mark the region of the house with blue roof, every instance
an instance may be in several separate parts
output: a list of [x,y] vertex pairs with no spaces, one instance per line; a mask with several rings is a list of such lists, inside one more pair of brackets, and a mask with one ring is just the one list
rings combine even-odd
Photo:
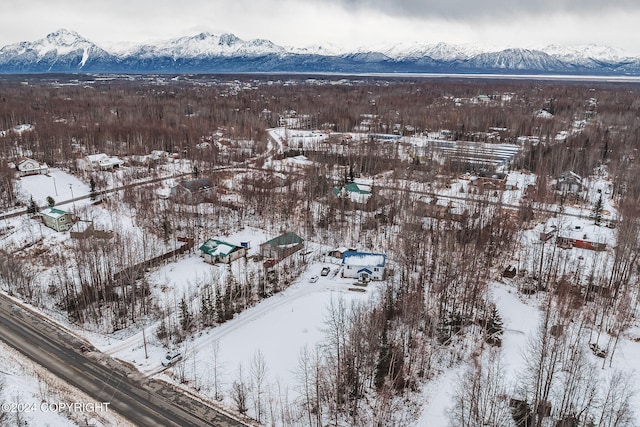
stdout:
[[348,251],[344,253],[342,260],[342,277],[349,278],[356,278],[362,281],[377,280],[383,280],[386,261],[386,254],[369,253],[356,251]]

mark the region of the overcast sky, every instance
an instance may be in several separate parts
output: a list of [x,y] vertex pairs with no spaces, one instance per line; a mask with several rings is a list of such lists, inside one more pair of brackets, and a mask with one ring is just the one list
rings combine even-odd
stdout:
[[216,33],[230,32],[243,39],[266,38],[280,45],[301,47],[320,44],[330,44],[350,48],[404,42],[421,42],[478,43],[502,47],[528,47],[552,44],[571,45],[591,43],[621,48],[629,53],[640,54],[640,0],[322,0],[27,0],[6,14],[0,27],[0,46],[27,40],[34,40],[60,28],[75,30],[86,38],[104,47],[123,41],[139,43],[207,32]]

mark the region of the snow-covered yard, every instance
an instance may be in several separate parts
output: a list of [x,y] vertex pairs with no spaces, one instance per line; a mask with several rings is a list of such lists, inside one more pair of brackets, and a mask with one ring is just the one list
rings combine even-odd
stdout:
[[[100,349],[120,359],[134,363],[146,375],[158,375],[165,379],[179,383],[182,378],[188,387],[195,388],[209,398],[214,400],[217,387],[226,407],[233,408],[234,404],[230,397],[232,383],[242,375],[243,380],[250,381],[252,367],[258,359],[263,362],[267,372],[265,383],[274,399],[277,393],[286,394],[289,402],[294,402],[298,396],[299,375],[298,364],[301,351],[305,348],[311,351],[325,339],[325,323],[330,304],[338,304],[340,300],[348,306],[352,303],[365,302],[372,298],[378,298],[382,284],[373,282],[362,292],[349,291],[354,280],[341,278],[337,273],[339,267],[334,264],[316,262],[310,264],[304,273],[288,288],[262,301],[223,324],[209,328],[190,337],[175,349],[183,354],[183,360],[165,371],[161,365],[161,360],[167,350],[155,336],[156,324],[146,327],[147,355],[146,359],[142,331],[123,340],[98,338],[96,343]],[[195,291],[196,283],[211,277],[212,270],[220,267],[205,264],[200,257],[191,256],[161,269],[152,275],[152,280],[165,289],[169,286],[180,286],[183,292]],[[321,269],[327,265],[331,266],[331,273],[327,276],[321,276]],[[177,292],[172,291],[164,303],[173,305],[172,296]],[[319,276],[319,281],[311,282],[311,276]]]
[[22,177],[17,181],[19,198],[25,203],[29,201],[31,197],[40,206],[47,204],[47,197],[52,197],[56,202],[69,200],[88,195],[90,190],[88,185],[73,175],[58,169],[52,168],[48,175],[34,175]]

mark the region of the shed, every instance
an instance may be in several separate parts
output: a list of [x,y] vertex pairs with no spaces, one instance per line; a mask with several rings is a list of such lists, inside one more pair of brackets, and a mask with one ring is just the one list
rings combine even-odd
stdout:
[[295,233],[291,232],[286,232],[260,245],[260,254],[265,258],[269,258],[279,260],[283,259],[302,249],[305,240],[303,239]]

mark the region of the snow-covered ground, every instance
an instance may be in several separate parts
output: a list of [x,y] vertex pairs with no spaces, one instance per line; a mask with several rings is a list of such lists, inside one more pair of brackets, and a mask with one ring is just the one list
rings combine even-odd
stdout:
[[81,426],[111,426],[116,425],[125,426],[129,424],[102,402],[96,402],[78,390],[61,381],[41,367],[28,360],[24,356],[0,341],[0,351],[3,355],[0,359],[0,424],[5,425],[62,427]]
[[48,175],[34,175],[22,177],[17,181],[18,189],[18,197],[25,202],[29,201],[31,196],[39,206],[47,205],[47,197],[52,197],[56,202],[69,200],[88,195],[90,191],[89,186],[74,176],[58,169],[52,168]]
[[[187,386],[199,388],[209,398],[214,399],[214,385],[220,388],[226,407],[234,407],[233,402],[230,398],[230,387],[240,374],[248,381],[252,365],[258,357],[264,361],[267,372],[266,384],[274,393],[278,386],[281,392],[286,390],[291,402],[297,398],[298,372],[298,359],[301,351],[305,348],[312,350],[325,339],[324,329],[329,306],[341,300],[347,305],[379,297],[380,283],[371,283],[363,293],[349,290],[354,280],[341,278],[337,273],[339,265],[316,262],[310,264],[306,270],[289,288],[262,301],[224,324],[207,329],[183,342],[176,350],[183,354],[183,360],[165,371],[161,365],[161,359],[167,351],[153,334],[157,324],[149,326],[146,330],[147,352],[146,359],[142,331],[123,340],[109,339],[98,342],[100,349],[120,359],[134,363],[146,375],[159,375],[165,379],[180,382],[177,378],[181,377],[187,380]],[[182,286],[185,292],[193,291],[199,281],[207,278],[216,267],[205,264],[201,258],[192,256],[164,268],[153,274],[151,280],[166,288],[168,282],[174,286]],[[328,276],[320,276],[321,268],[330,265],[332,270]],[[317,282],[310,281],[311,276],[319,276]],[[215,379],[212,373],[216,369],[219,373]]]
[[[198,391],[213,400],[216,386],[220,389],[223,405],[232,408],[234,404],[230,397],[230,386],[242,375],[248,382],[251,369],[258,359],[263,360],[267,373],[266,382],[272,393],[285,393],[290,403],[298,396],[298,358],[303,348],[312,349],[325,339],[324,325],[330,305],[342,300],[348,304],[368,301],[379,296],[382,285],[373,283],[362,293],[349,290],[354,280],[339,278],[337,260],[320,260],[318,245],[308,244],[314,251],[311,262],[290,287],[258,303],[221,325],[209,328],[190,337],[175,349],[183,354],[183,360],[165,370],[160,362],[167,350],[156,336],[157,323],[141,321],[128,330],[107,337],[81,330],[98,348],[119,359],[132,363],[146,375],[159,377]],[[221,280],[230,272],[238,278],[261,265],[245,259],[234,262],[231,266],[206,264],[197,254],[192,254],[153,270],[147,277],[159,308],[171,310],[177,318],[177,307],[181,296],[194,297],[202,286]],[[493,282],[490,295],[503,319],[505,329],[501,351],[507,387],[513,387],[524,365],[523,353],[536,332],[540,316],[537,296],[519,296],[515,287]],[[443,371],[423,387],[424,405],[415,426],[442,427],[449,425],[448,412],[456,383],[464,368],[463,362]],[[54,169],[49,176],[24,177],[19,182],[21,195],[44,205],[47,195],[62,200],[70,198],[88,194],[88,186],[71,175]],[[26,246],[26,235],[42,240],[48,248],[60,245],[69,236],[40,226],[36,220],[23,217],[4,221],[5,234],[0,237],[2,248]],[[591,221],[560,215],[521,233],[521,246],[534,249],[513,254],[523,267],[530,271],[534,250],[551,250],[552,244],[541,244],[538,233],[554,226],[591,227]],[[606,377],[616,367],[635,376],[640,367],[640,342],[637,328],[632,328],[616,350],[612,368],[606,367],[601,374]],[[27,402],[38,398],[39,382],[29,376],[29,371],[10,368],[0,362],[0,369],[5,375],[5,401],[13,401],[18,390],[27,390],[20,398]],[[569,270],[578,270],[579,266],[606,265],[610,253],[556,248]],[[614,219],[618,213],[609,195],[610,183],[605,176],[588,180],[586,198],[590,204],[602,196],[606,218]],[[239,244],[249,242],[249,257],[257,253],[259,244],[275,235],[265,230],[246,228],[226,236],[204,236]],[[514,172],[510,174],[518,189],[502,192],[503,202],[516,205],[527,185],[535,181],[535,175]],[[458,179],[447,188],[438,190],[442,196],[459,197],[469,196],[469,180]],[[113,228],[113,213],[100,206],[87,207],[93,218]],[[117,227],[123,231],[140,232],[132,223],[134,214],[119,217]],[[590,207],[586,206],[565,206],[565,213],[587,215]],[[294,131],[303,143],[315,144],[320,142],[304,131]],[[600,227],[610,245],[615,241],[615,230]],[[320,271],[325,264],[332,267],[329,276],[321,276]],[[636,395],[633,402],[635,408],[640,408],[640,396]],[[50,425],[69,425],[65,418],[57,424],[52,420]],[[310,282],[311,276],[319,276],[317,282]]]
[[[522,295],[511,285],[494,281],[490,286],[491,299],[495,304],[503,320],[504,330],[500,350],[501,364],[504,375],[504,385],[507,391],[511,393],[516,390],[526,368],[525,356],[529,345],[535,339],[542,317],[539,297]],[[462,361],[437,376],[422,388],[425,403],[414,427],[447,427],[452,426],[449,415],[455,390],[468,361]],[[588,354],[588,360],[602,369],[594,370],[592,374],[600,377],[601,384],[605,384],[614,372],[621,371],[629,378],[636,381],[640,371],[640,329],[634,326],[622,338],[611,366],[608,361],[604,366],[601,359],[592,354]],[[637,421],[640,417],[640,394],[637,388],[629,403]]]

